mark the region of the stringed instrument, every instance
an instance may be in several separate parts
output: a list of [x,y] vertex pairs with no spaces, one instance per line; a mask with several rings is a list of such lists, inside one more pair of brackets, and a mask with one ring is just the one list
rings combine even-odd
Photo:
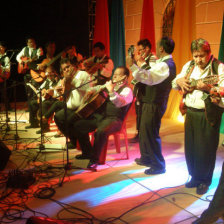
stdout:
[[85,71],[91,75],[95,73],[98,69],[100,69],[101,66],[105,66],[105,64],[107,64],[109,60],[109,58],[107,57],[102,58],[100,61],[97,62],[91,61],[84,62]]
[[0,68],[0,83],[4,82],[6,80],[10,77],[10,72],[5,71],[5,70],[1,65]]
[[187,106],[185,104],[185,98],[187,94],[188,93],[189,93],[193,92],[196,88],[199,81],[201,81],[205,84],[208,84],[213,85],[217,84],[219,80],[219,76],[217,75],[211,75],[204,78],[198,79],[193,79],[188,80],[190,81],[190,90],[186,91],[187,92],[182,92],[183,97],[182,98],[180,102],[179,109],[182,115],[186,114],[187,108]]
[[26,74],[28,72],[29,68],[28,64],[33,61],[36,60],[37,60],[37,56],[36,56],[33,58],[32,59],[28,57],[24,56],[22,57],[21,58],[22,62],[18,63],[18,69],[17,69],[19,74]]

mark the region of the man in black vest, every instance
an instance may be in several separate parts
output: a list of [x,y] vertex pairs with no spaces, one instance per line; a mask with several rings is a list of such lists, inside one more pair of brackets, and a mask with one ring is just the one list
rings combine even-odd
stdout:
[[[185,129],[185,154],[188,171],[191,176],[191,181],[184,185],[188,188],[192,188],[196,187],[196,193],[201,195],[206,193],[212,181],[213,171],[215,166],[216,156],[219,140],[219,131],[222,112],[220,106],[223,107],[223,100],[220,100],[219,106],[215,104],[212,103],[208,93],[209,93],[213,79],[215,85],[224,86],[223,80],[224,68],[224,64],[221,63],[211,55],[211,51],[209,43],[205,40],[200,38],[191,42],[191,49],[193,60],[186,63],[181,72],[173,82],[172,84],[174,88],[182,90],[185,96],[184,101],[186,110]],[[199,80],[193,88],[191,86],[191,79]],[[219,81],[213,77],[214,74],[219,75]],[[209,84],[206,84],[206,78],[208,81],[210,76],[210,80]]]
[[[144,90],[144,84],[133,79],[131,83],[135,86],[134,87],[133,92],[136,99],[135,101],[136,121],[136,125],[137,133],[133,138],[129,140],[129,143],[134,143],[139,141],[139,136],[140,124],[142,109],[142,101],[141,99],[142,95],[141,91]],[[156,56],[151,52],[151,44],[149,40],[147,39],[142,39],[137,42],[138,49],[138,57],[140,57],[144,58],[145,62],[145,64],[141,67],[145,69],[149,69],[155,64],[156,60]]]
[[[90,159],[89,168],[95,168],[99,160],[100,155],[107,141],[109,135],[120,130],[124,119],[133,99],[133,94],[131,88],[127,85],[127,81],[129,76],[129,70],[125,67],[122,66],[115,69],[112,81],[108,81],[105,85],[99,87],[103,89],[106,87],[106,91],[101,93],[109,95],[107,99],[104,104],[87,119],[78,120],[73,127],[74,135],[78,140],[83,154],[75,156],[78,159]],[[89,133],[95,131],[94,138],[94,145],[92,146],[89,139]]]
[[144,84],[144,88],[141,89],[142,99],[142,115],[140,123],[140,130],[139,137],[140,149],[141,157],[134,160],[138,165],[149,166],[149,169],[145,170],[145,174],[149,175],[154,174],[158,174],[165,173],[165,162],[164,158],[162,154],[161,145],[161,140],[159,134],[159,130],[161,125],[161,121],[162,117],[165,112],[169,95],[171,88],[171,81],[175,78],[176,74],[176,67],[171,55],[174,49],[175,44],[173,40],[167,37],[163,37],[157,44],[157,56],[159,59],[155,62],[157,63],[148,70],[143,68],[145,61],[142,57],[138,58],[137,63],[138,64],[134,64],[134,60],[127,56],[127,62],[132,70],[134,79]]

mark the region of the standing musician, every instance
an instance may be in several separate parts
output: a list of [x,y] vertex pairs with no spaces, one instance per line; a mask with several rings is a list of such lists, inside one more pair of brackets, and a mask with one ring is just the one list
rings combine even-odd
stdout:
[[6,53],[6,43],[2,41],[0,43],[0,79],[1,95],[2,104],[3,102],[5,105],[5,110],[9,110],[10,108],[9,99],[8,101],[7,94],[7,79],[9,78],[10,74],[10,60]]
[[[37,95],[38,93],[37,99],[34,99],[29,102],[29,121],[30,125],[25,127],[27,129],[31,128],[35,128],[39,127],[39,122],[37,118],[37,113],[40,107],[41,107],[42,111],[42,114],[45,114],[48,110],[50,106],[54,103],[56,99],[54,99],[54,87],[57,85],[58,79],[59,81],[58,76],[53,66],[49,66],[46,70],[46,75],[47,79],[43,82],[39,89],[41,89],[42,97],[42,103],[40,106],[40,97],[38,92]],[[49,131],[49,126],[43,125],[43,128],[42,132],[46,132]],[[37,134],[42,133],[39,131],[37,131]],[[31,88],[33,88],[32,85]]]
[[[216,156],[219,140],[219,131],[222,113],[220,106],[223,107],[224,98],[222,97],[219,102],[213,103],[209,93],[212,85],[224,86],[224,65],[212,56],[211,52],[210,45],[206,40],[199,38],[191,42],[191,49],[193,60],[186,63],[183,67],[181,72],[173,82],[173,88],[175,88],[183,91],[185,97],[184,100],[186,116],[185,123],[185,154],[188,171],[191,176],[191,180],[184,185],[188,188],[192,188],[196,187],[196,192],[201,195],[206,193],[212,181],[213,171],[215,166]],[[191,79],[199,80],[194,88],[191,87]],[[218,81],[214,75],[219,75]]]
[[[90,85],[91,78],[88,73],[84,71],[78,70],[78,63],[76,58],[74,57],[72,60],[67,58],[62,59],[60,65],[61,63],[61,71],[63,72],[64,78],[64,87],[65,91],[64,95],[66,99],[66,105],[67,109],[65,106],[60,110],[56,112],[54,118],[55,122],[59,129],[64,135],[69,137],[71,142],[75,144],[72,145],[76,145],[76,139],[71,140],[73,139],[70,138],[70,132],[74,131],[70,129],[73,122],[76,118],[75,113],[75,111],[81,104],[82,99],[86,92],[90,87],[91,83]],[[68,112],[66,113],[65,114],[65,109]]]
[[93,75],[96,79],[96,85],[101,85],[105,83],[111,79],[112,73],[114,66],[113,62],[105,53],[105,47],[103,43],[99,42],[96,42],[93,47],[93,51],[95,56],[89,58],[84,61],[85,70],[91,75]]
[[[139,58],[143,58],[145,61],[144,65],[143,63],[141,67],[141,68],[145,69],[149,69],[154,65],[156,61],[156,57],[151,51],[151,44],[149,40],[147,39],[141,39],[143,40],[139,40],[137,44],[138,48],[138,52],[136,56],[135,55],[136,61],[137,64],[139,59]],[[132,84],[134,84],[134,89],[133,91],[136,98],[135,104],[136,118],[136,125],[137,133],[133,138],[129,140],[130,143],[134,143],[139,141],[139,136],[140,124],[142,109],[142,97],[144,89],[145,84],[138,82],[135,79],[134,81],[133,79]]]
[[26,84],[26,83],[31,82],[37,89],[40,85],[40,84],[34,81],[31,76],[30,74],[30,70],[29,66],[31,62],[35,62],[34,61],[39,59],[39,57],[43,55],[43,51],[42,48],[37,48],[35,40],[33,37],[28,37],[26,40],[27,46],[22,49],[16,57],[16,59],[18,62],[18,73],[25,74],[24,77],[25,86],[28,102],[34,97],[35,98],[36,96],[31,88],[29,88]]
[[[113,79],[106,82],[106,84],[99,86],[102,90],[106,88],[105,94],[109,95],[108,96],[104,104],[99,108],[91,115],[86,119],[82,119],[75,122],[73,126],[73,136],[78,139],[82,152],[82,154],[76,156],[77,159],[90,159],[90,164],[89,162],[88,168],[96,168],[97,164],[99,161],[100,155],[107,141],[109,135],[120,130],[124,119],[130,106],[133,99],[133,95],[132,90],[128,85],[127,81],[129,76],[129,72],[128,68],[122,66],[117,68],[114,72]],[[89,139],[89,133],[96,130],[94,136],[94,145],[92,146]]]
[[145,63],[145,59],[140,57],[137,64],[138,65],[134,64],[134,60],[129,56],[126,60],[130,67],[131,68],[134,79],[144,84],[144,91],[142,91],[142,114],[140,124],[139,142],[141,157],[134,160],[138,165],[149,166],[149,169],[145,170],[145,174],[149,175],[154,174],[158,174],[165,173],[165,161],[163,155],[162,156],[161,139],[159,133],[161,122],[162,117],[165,112],[167,105],[169,94],[172,87],[170,82],[176,77],[176,67],[171,54],[172,54],[175,45],[173,39],[166,37],[164,37],[157,42],[157,55],[159,59],[155,62],[157,63],[149,69],[141,68]]

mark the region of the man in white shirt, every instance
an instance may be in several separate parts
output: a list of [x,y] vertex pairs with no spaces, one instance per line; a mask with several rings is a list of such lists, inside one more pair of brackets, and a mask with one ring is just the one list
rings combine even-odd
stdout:
[[[136,119],[136,127],[137,133],[133,138],[129,140],[130,143],[134,143],[139,141],[139,136],[140,124],[142,109],[142,100],[141,102],[142,91],[144,91],[144,84],[133,79],[132,82],[132,84],[134,84],[133,94],[134,93],[136,99],[135,103]],[[138,58],[144,58],[145,62],[145,64],[142,64],[140,68],[149,69],[156,63],[156,57],[151,51],[151,44],[149,40],[147,39],[141,39],[143,40],[139,40],[137,44],[138,48],[138,53],[135,57],[137,62],[138,62]]]
[[142,68],[145,63],[145,59],[141,57],[137,59],[137,66],[131,57],[127,57],[127,63],[130,67],[134,79],[144,84],[144,89],[141,91],[142,93],[141,99],[142,103],[142,114],[140,123],[139,142],[141,157],[134,160],[139,165],[149,166],[149,169],[145,170],[145,174],[149,175],[154,174],[158,174],[165,173],[165,162],[164,158],[162,154],[161,144],[161,140],[159,134],[159,130],[161,125],[161,121],[162,117],[165,112],[169,95],[171,88],[171,81],[175,78],[176,74],[176,67],[171,55],[174,49],[175,44],[173,40],[167,37],[163,37],[157,44],[157,57],[159,58],[156,62],[156,64],[149,69]]
[[[66,98],[66,107],[68,108],[64,108],[56,112],[54,118],[56,124],[61,132],[65,135],[69,137],[72,130],[71,126],[76,118],[75,110],[81,105],[83,96],[85,95],[87,90],[90,88],[91,84],[91,80],[90,76],[87,72],[79,70],[78,69],[78,65],[77,60],[75,57],[72,59],[65,58],[61,60],[61,71],[63,72],[64,78],[64,85],[65,91],[64,95]],[[73,142],[77,141],[74,138]],[[66,109],[67,113],[64,113]],[[72,141],[71,137],[70,140]]]
[[[191,175],[191,180],[185,186],[188,188],[192,188],[196,187],[197,194],[203,194],[207,192],[212,181],[213,171],[215,166],[216,154],[219,141],[219,131],[222,112],[219,106],[223,107],[223,99],[222,97],[218,105],[212,103],[209,94],[211,87],[211,83],[220,86],[224,86],[224,65],[212,56],[210,46],[206,40],[200,38],[193,41],[191,45],[191,49],[193,60],[186,63],[183,67],[181,72],[172,83],[173,88],[182,90],[184,94],[184,103],[186,111],[185,128],[185,155],[189,174]],[[194,87],[193,85],[193,79],[197,81]],[[215,75],[219,76],[218,81]]]

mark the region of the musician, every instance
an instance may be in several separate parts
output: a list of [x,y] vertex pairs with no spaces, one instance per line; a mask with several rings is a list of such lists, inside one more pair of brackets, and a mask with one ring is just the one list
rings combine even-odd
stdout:
[[[133,138],[129,140],[130,143],[134,143],[139,141],[139,136],[140,124],[142,109],[142,101],[141,97],[142,95],[141,91],[144,90],[144,84],[135,80],[134,81],[133,79],[132,84],[134,84],[134,88],[133,91],[136,98],[135,104],[136,118],[136,125],[137,133]],[[146,63],[142,65],[142,68],[148,69],[154,65],[156,61],[156,57],[151,51],[151,44],[149,40],[147,39],[141,39],[143,40],[139,40],[137,44],[138,48],[138,51],[136,56],[135,56],[137,61],[135,62],[138,62],[138,58],[144,58],[145,62]]]
[[86,68],[86,70],[89,74],[93,75],[96,79],[96,85],[101,85],[110,80],[112,75],[112,70],[113,72],[114,66],[113,62],[105,53],[105,47],[103,43],[99,42],[98,42],[94,44],[93,48],[94,56],[84,61],[84,63],[83,63]]
[[10,109],[10,106],[9,101],[7,97],[6,91],[7,85],[7,78],[9,78],[10,72],[10,60],[6,53],[6,43],[3,41],[1,41],[0,44],[0,79],[1,97],[2,103],[6,104],[5,105],[5,109],[8,110]]
[[[75,110],[81,105],[81,101],[86,92],[90,87],[91,85],[90,80],[91,82],[91,78],[88,73],[84,71],[78,70],[78,63],[76,58],[71,59],[67,58],[65,58],[61,60],[61,71],[63,72],[64,78],[64,84],[65,92],[64,94],[66,102],[66,108],[65,107],[62,109],[56,112],[54,118],[55,122],[59,129],[64,135],[69,136],[71,135],[69,135],[72,130],[71,131],[71,126],[73,122],[76,118],[75,114]],[[74,146],[77,140],[74,140]],[[65,114],[65,109],[68,112],[66,113]]]
[[141,57],[136,60],[138,60],[137,65],[134,62],[133,58],[128,56],[126,61],[129,65],[132,72],[133,77],[138,81],[144,84],[144,88],[142,92],[142,112],[140,124],[140,130],[139,137],[140,149],[141,157],[134,160],[138,165],[149,166],[149,169],[145,170],[145,174],[149,175],[154,174],[158,174],[165,173],[165,161],[161,151],[161,140],[159,134],[161,123],[161,119],[166,110],[169,93],[171,89],[171,81],[175,78],[176,72],[176,67],[171,55],[174,49],[175,44],[173,40],[167,37],[164,37],[158,41],[157,46],[157,57],[159,58],[156,62],[156,64],[149,69],[141,68],[145,63],[145,59]]
[[[32,80],[29,69],[29,64],[34,61],[39,59],[39,57],[43,55],[43,51],[42,48],[37,48],[37,46],[34,38],[32,37],[28,37],[26,40],[27,46],[22,49],[16,57],[17,62],[21,65],[22,64],[27,65],[28,67],[26,72],[25,70],[24,80],[25,84],[32,81],[32,85],[34,85],[37,89],[40,85],[40,84]],[[32,100],[33,97],[36,98],[36,96],[31,88],[27,87],[27,85],[25,85],[25,86],[28,102],[29,105],[29,101]]]
[[[47,79],[43,82],[39,89],[41,90],[42,98],[41,97],[42,101],[40,106],[40,97],[38,94],[38,99],[31,100],[28,106],[29,106],[29,121],[30,125],[25,127],[27,129],[31,128],[35,128],[39,127],[39,122],[37,118],[37,113],[40,107],[41,107],[42,111],[42,114],[45,114],[56,99],[54,97],[54,88],[57,84],[58,80],[58,76],[53,66],[49,66],[46,70],[46,75]],[[42,131],[43,133],[49,131],[49,126],[47,126],[43,124],[43,128]],[[38,134],[42,132],[40,131],[35,132]]]
[[185,104],[187,108],[185,123],[185,154],[188,171],[191,176],[191,180],[185,185],[188,188],[192,188],[196,187],[197,194],[203,194],[207,192],[212,181],[213,171],[215,166],[216,152],[219,141],[219,131],[222,111],[220,112],[220,106],[223,106],[223,98],[219,101],[218,106],[211,102],[211,99],[208,94],[212,85],[204,83],[199,80],[195,89],[190,89],[190,79],[196,79],[196,80],[214,75],[214,74],[219,75],[219,79],[218,86],[224,86],[223,78],[224,70],[224,65],[212,56],[211,52],[210,45],[206,40],[199,38],[191,42],[191,49],[193,60],[186,63],[183,67],[181,72],[173,82],[173,88],[179,89],[183,91],[185,96]]
[[[82,152],[82,154],[76,156],[77,159],[90,159],[89,168],[96,168],[101,152],[105,145],[110,134],[120,130],[124,119],[133,99],[133,94],[131,89],[128,85],[127,82],[129,74],[129,70],[125,67],[122,66],[117,68],[114,72],[113,79],[109,81],[107,81],[105,85],[99,87],[105,89],[106,87],[106,92],[104,92],[108,97],[104,104],[88,118],[79,120],[75,122],[73,126],[73,130],[72,134],[78,139]],[[94,145],[92,146],[89,140],[89,133],[95,130],[94,141]]]

